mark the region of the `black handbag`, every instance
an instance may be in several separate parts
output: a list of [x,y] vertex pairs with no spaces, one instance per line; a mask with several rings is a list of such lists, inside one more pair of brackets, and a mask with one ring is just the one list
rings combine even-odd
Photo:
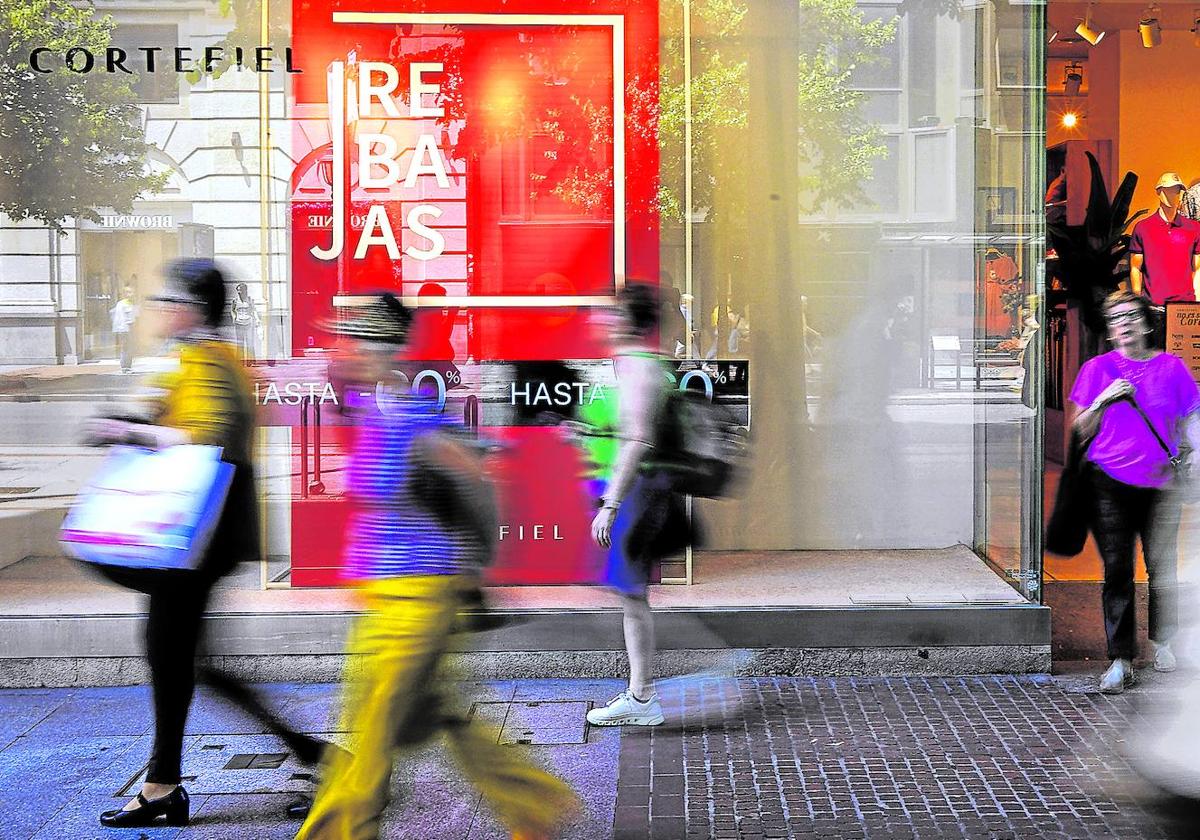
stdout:
[[1044,549],[1051,553],[1064,556],[1075,556],[1081,552],[1087,540],[1092,503],[1092,488],[1085,471],[1087,463],[1086,452],[1095,435],[1084,437],[1077,429],[1073,429],[1067,459],[1058,486],[1053,509],[1045,531]]

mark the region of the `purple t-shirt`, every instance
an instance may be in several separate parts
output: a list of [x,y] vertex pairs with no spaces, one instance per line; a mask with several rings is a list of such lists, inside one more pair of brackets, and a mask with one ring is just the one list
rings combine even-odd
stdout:
[[[1126,379],[1134,385],[1134,397],[1174,453],[1178,452],[1183,418],[1200,408],[1200,390],[1182,360],[1168,353],[1161,353],[1143,362],[1127,358],[1115,350],[1088,361],[1082,366],[1069,398],[1082,410],[1090,406],[1105,388],[1116,379]],[[1134,407],[1126,399],[1110,404],[1104,411],[1098,432],[1086,456],[1111,477],[1126,484],[1144,487],[1162,487],[1172,479],[1170,459]]]

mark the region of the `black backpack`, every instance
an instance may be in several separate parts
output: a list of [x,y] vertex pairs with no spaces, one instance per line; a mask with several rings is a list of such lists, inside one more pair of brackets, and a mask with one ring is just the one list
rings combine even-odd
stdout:
[[746,429],[738,424],[729,409],[712,401],[704,392],[678,387],[667,391],[656,425],[654,450],[641,467],[644,472],[667,475],[673,491],[699,497],[716,498],[730,495],[742,470],[748,447]]

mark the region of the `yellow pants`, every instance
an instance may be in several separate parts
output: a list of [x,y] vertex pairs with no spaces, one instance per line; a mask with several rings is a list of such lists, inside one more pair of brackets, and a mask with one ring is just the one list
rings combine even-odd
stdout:
[[573,792],[562,780],[530,764],[515,748],[498,744],[498,732],[477,722],[447,721],[434,680],[452,634],[462,596],[474,582],[465,576],[436,575],[384,579],[367,584],[363,591],[366,611],[351,631],[349,653],[365,655],[360,678],[346,684],[340,729],[353,733],[349,752],[339,752],[323,770],[322,781],[310,813],[296,840],[373,840],[379,836],[379,821],[388,801],[395,752],[425,740],[426,734],[444,732],[456,762],[499,819],[517,837],[544,837],[577,805]]

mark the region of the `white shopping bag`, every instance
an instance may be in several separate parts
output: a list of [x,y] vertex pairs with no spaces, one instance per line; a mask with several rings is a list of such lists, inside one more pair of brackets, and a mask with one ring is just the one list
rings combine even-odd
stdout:
[[102,465],[97,475],[81,492],[65,518],[59,540],[68,553],[84,562],[130,568],[161,569],[195,569],[203,557],[221,514],[233,475],[233,466],[220,460],[221,447],[179,444],[158,451],[128,447],[116,447]]

